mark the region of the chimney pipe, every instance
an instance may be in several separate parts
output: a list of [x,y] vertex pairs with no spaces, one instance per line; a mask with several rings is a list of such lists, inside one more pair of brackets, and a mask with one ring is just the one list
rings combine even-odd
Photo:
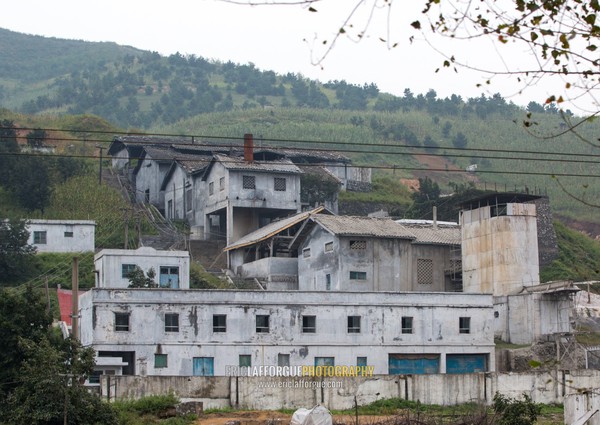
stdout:
[[436,230],[437,230],[437,207],[435,206],[433,206],[433,229]]
[[251,134],[245,134],[244,137],[244,160],[247,162],[253,162],[254,158],[253,145],[253,135]]

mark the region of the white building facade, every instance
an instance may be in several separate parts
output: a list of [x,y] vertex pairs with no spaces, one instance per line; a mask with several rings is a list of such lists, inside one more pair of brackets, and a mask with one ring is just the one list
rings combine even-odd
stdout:
[[81,318],[81,342],[87,346],[92,345],[100,357],[120,357],[128,364],[123,374],[144,375],[189,375],[222,376],[238,366],[372,366],[373,374],[452,373],[486,372],[494,370],[493,316],[491,295],[450,293],[333,292],[325,298],[321,292],[289,291],[169,290],[165,289],[110,289],[96,288],[80,296]]
[[189,253],[185,251],[160,251],[150,247],[142,247],[135,250],[117,249],[103,249],[94,256],[94,264],[96,275],[96,288],[129,288],[129,273],[139,268],[146,273],[152,268],[155,273],[155,280],[160,288],[189,289]]
[[30,233],[27,243],[37,248],[38,253],[62,253],[93,252],[95,248],[95,221],[89,220],[48,220],[32,219],[27,221],[27,228]]

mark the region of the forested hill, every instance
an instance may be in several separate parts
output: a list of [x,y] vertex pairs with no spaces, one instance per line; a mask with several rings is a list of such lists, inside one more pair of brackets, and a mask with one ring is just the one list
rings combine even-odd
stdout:
[[[402,82],[406,87],[400,97],[380,92],[375,84],[354,85],[343,81],[315,82],[296,74],[279,75],[271,71],[258,69],[252,64],[210,61],[200,57],[175,54],[168,56],[114,44],[52,39],[21,34],[0,29],[0,108],[30,116],[55,116],[93,114],[124,130],[136,129],[150,133],[195,135],[199,140],[215,137],[239,138],[249,131],[259,139],[285,141],[300,146],[334,149],[350,155],[355,165],[372,168],[376,176],[389,175],[396,181],[430,177],[441,185],[445,193],[452,190],[451,184],[474,184],[483,189],[525,190],[549,195],[555,214],[581,222],[600,222],[599,208],[594,207],[600,197],[600,152],[598,146],[585,142],[596,140],[600,124],[592,121],[577,127],[577,134],[565,130],[577,117],[561,116],[555,106],[531,102],[525,110],[495,94],[466,99],[458,93],[441,99],[433,89],[424,94],[410,91],[410,81]],[[475,173],[464,173],[467,166],[476,169]],[[561,137],[540,137],[560,133]],[[310,140],[328,144],[308,144]]]
[[[278,75],[271,71],[258,69],[252,64],[239,64],[208,61],[200,57],[177,54],[165,57],[155,52],[144,51],[111,43],[86,42],[27,35],[0,29],[0,48],[3,58],[0,62],[0,106],[24,113],[60,112],[72,114],[93,113],[125,128],[148,128],[162,124],[170,124],[201,113],[227,111],[257,107],[291,107],[329,108],[358,111],[390,111],[427,110],[430,114],[446,115],[473,114],[481,118],[491,113],[500,113],[511,116],[521,110],[498,96],[463,99],[457,94],[445,99],[438,99],[433,89],[425,94],[413,94],[408,87],[401,98],[380,93],[376,85],[368,82],[361,86],[339,81],[319,84],[296,74]],[[535,112],[556,112],[555,108],[545,108],[533,102],[529,107]]]

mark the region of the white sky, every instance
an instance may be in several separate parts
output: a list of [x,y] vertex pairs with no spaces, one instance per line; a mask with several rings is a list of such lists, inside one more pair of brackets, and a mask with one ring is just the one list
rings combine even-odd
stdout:
[[[389,50],[378,38],[388,36],[384,10],[374,16],[366,38],[357,44],[346,38],[340,40],[321,66],[312,65],[310,44],[303,40],[319,39],[315,46],[322,48],[322,39],[331,40],[356,2],[352,0],[328,0],[314,5],[318,13],[309,12],[306,7],[285,5],[252,6],[231,4],[216,0],[102,0],[17,0],[3,3],[0,15],[0,27],[18,32],[52,37],[93,41],[110,41],[168,55],[176,52],[243,64],[251,62],[261,69],[283,73],[292,72],[325,82],[336,79],[358,84],[375,82],[381,91],[402,95],[405,88],[409,88],[416,94],[425,93],[432,88],[442,97],[457,94],[465,98],[498,92],[515,103],[525,105],[531,100],[542,103],[557,85],[546,85],[543,81],[527,89],[522,96],[515,95],[521,87],[514,81],[493,80],[492,86],[477,88],[487,77],[463,69],[456,73],[446,68],[434,73],[444,60],[409,24],[421,18],[422,1],[396,0],[391,18],[392,33],[389,38],[397,47]],[[449,40],[436,40],[434,45],[452,54],[460,54],[473,65],[497,63],[501,67],[504,60],[527,61],[527,55],[515,50],[499,57],[491,41],[471,42],[461,45]],[[411,35],[419,38],[411,44],[408,40]],[[365,19],[354,21],[357,27]]]

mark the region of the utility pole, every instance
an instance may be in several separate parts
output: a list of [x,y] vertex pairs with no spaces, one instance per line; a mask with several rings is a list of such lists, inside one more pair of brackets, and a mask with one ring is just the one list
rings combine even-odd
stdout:
[[97,149],[98,147],[100,151],[99,162],[99,185],[103,184],[102,183],[102,167],[103,151],[104,147],[100,145],[96,145]]
[[73,339],[78,339],[78,276],[78,257],[73,257],[72,268],[72,324],[72,330],[71,334]]

